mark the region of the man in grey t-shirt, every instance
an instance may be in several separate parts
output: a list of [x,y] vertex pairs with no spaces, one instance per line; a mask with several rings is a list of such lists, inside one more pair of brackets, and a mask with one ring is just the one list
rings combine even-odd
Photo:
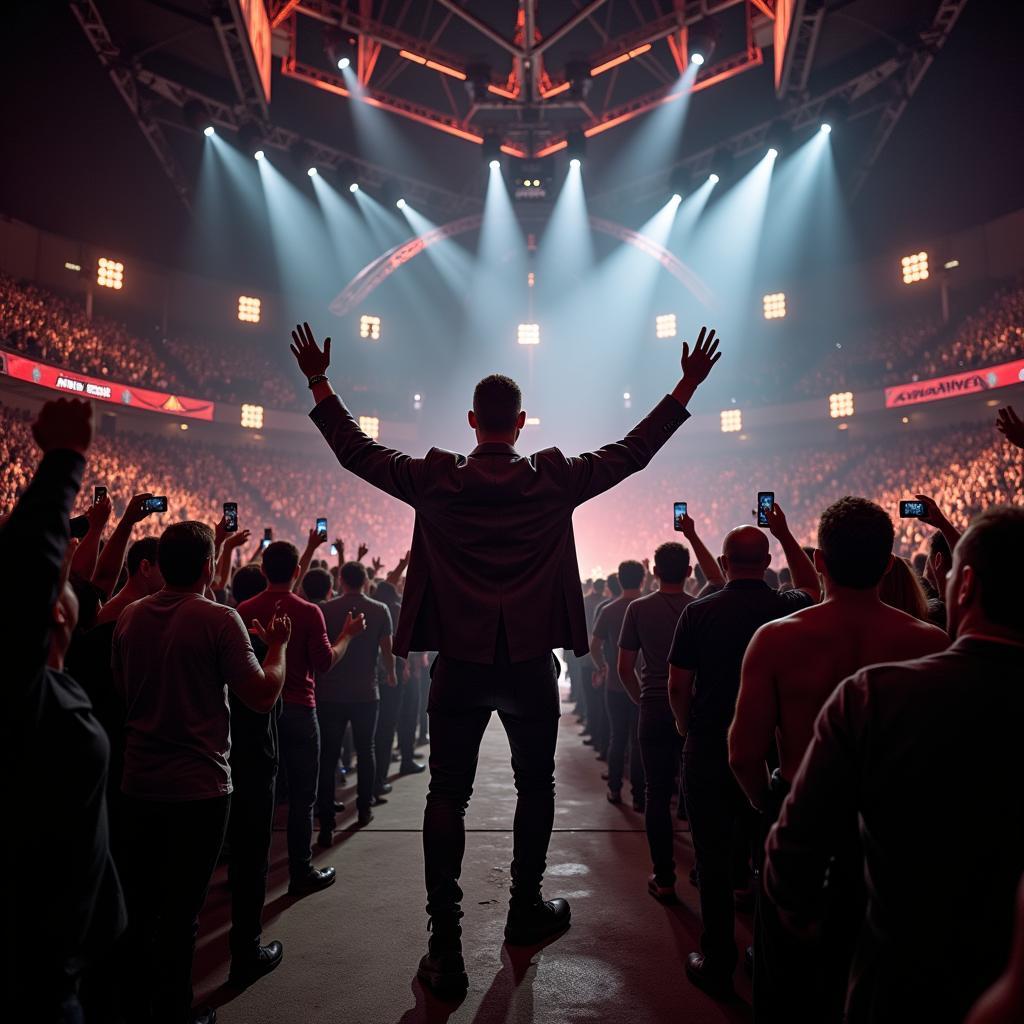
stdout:
[[[675,870],[670,799],[676,789],[681,765],[682,739],[676,729],[668,697],[668,658],[677,623],[684,609],[693,599],[683,591],[691,570],[689,550],[679,543],[669,541],[656,549],[653,570],[660,583],[657,591],[631,602],[627,607],[619,639],[618,674],[628,694],[640,705],[638,731],[639,743],[646,780],[645,824],[654,870],[647,887],[659,902],[675,901]],[[637,654],[642,654],[639,680],[636,672]]]
[[368,598],[363,592],[367,581],[366,569],[360,562],[347,562],[339,572],[342,595],[321,605],[330,636],[343,627],[350,612],[365,617],[365,631],[352,639],[345,658],[317,677],[317,712],[321,736],[318,796],[320,827],[318,846],[331,846],[335,821],[334,801],[336,769],[347,725],[351,722],[358,761],[357,805],[359,825],[366,825],[373,817],[371,806],[374,800],[375,770],[374,741],[379,701],[376,673],[378,654],[382,660],[385,685],[393,687],[397,684],[392,646],[393,623],[386,604]]

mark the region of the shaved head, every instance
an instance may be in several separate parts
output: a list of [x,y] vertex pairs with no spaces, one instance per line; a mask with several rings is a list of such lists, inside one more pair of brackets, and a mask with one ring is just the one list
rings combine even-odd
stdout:
[[729,567],[742,573],[746,572],[761,575],[770,562],[769,546],[767,537],[764,531],[752,526],[743,526],[734,529],[728,533],[723,543],[723,555]]

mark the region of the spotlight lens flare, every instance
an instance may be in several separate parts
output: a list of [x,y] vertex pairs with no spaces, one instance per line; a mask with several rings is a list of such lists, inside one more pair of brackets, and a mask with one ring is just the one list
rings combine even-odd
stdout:
[[698,66],[702,66],[705,62],[705,58],[702,54],[698,52],[694,52],[691,56],[690,61],[693,65]]
[[677,192],[672,194],[671,198],[671,202],[678,204],[682,202],[682,197],[680,193]]
[[708,181],[712,184],[717,184],[720,180],[719,175],[715,173],[711,173],[708,178]]
[[359,191],[360,187],[358,182],[352,182],[349,186],[349,191],[354,194]]
[[211,125],[207,125],[203,130],[204,136],[208,138],[214,136],[216,133],[215,127]]
[[823,134],[827,135],[831,133],[832,127],[829,123],[825,122],[820,125],[819,131]]
[[399,198],[396,202],[396,207],[401,210],[405,208],[407,204],[405,198]]
[[500,161],[497,159],[493,159],[489,161],[489,168],[492,170],[500,170]]
[[307,170],[307,175],[311,178],[315,177],[319,174],[317,169],[314,165]]
[[341,57],[337,62],[337,66],[339,70],[347,70],[350,66],[351,62],[349,57]]
[[569,164],[572,169],[577,169],[581,167],[581,162],[578,157],[574,157],[570,159]]
[[767,151],[767,156],[771,159],[776,159],[779,154],[778,150],[774,147],[770,147]]
[[264,150],[260,149],[255,151],[254,155],[254,159],[261,162],[265,157]]

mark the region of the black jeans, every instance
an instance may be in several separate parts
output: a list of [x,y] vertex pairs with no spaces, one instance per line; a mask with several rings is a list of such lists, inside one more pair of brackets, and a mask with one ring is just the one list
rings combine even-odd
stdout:
[[311,865],[312,817],[316,799],[320,749],[320,736],[316,708],[285,702],[278,723],[280,757],[287,771],[288,789],[287,842],[290,874],[292,878],[302,878],[309,872]]
[[414,759],[416,734],[420,711],[420,689],[418,680],[408,678],[399,686],[400,696],[397,727],[397,740],[403,766],[407,766]]
[[465,848],[464,815],[471,796],[481,740],[493,710],[497,712],[509,740],[517,803],[513,825],[512,904],[531,904],[539,897],[554,815],[554,755],[560,711],[557,662],[553,654],[512,665],[501,641],[494,665],[479,665],[439,656],[434,662],[428,708],[431,735],[430,778],[423,832],[427,910],[435,926],[453,923],[461,917],[462,891],[458,884]]
[[380,696],[374,743],[375,757],[375,787],[378,788],[388,781],[401,699],[399,686],[389,687],[382,680],[379,689]]
[[318,806],[321,829],[333,828],[335,823],[334,799],[337,766],[346,729],[350,722],[358,763],[357,808],[361,811],[369,809],[373,800],[376,782],[374,741],[378,715],[378,701],[323,703],[318,708],[322,738],[322,746],[319,768],[320,777]]
[[232,958],[243,960],[254,958],[258,950],[262,932],[262,914],[266,893],[275,799],[276,764],[242,763],[232,759],[233,792],[227,833],[229,846],[228,875],[232,901],[232,925],[229,940]]
[[638,719],[638,707],[624,691],[612,690],[605,687],[605,703],[609,729],[608,764],[608,789],[616,792],[621,791],[627,754],[629,758],[629,776],[633,798],[638,799],[644,794],[644,769],[637,737]]
[[729,768],[726,736],[697,737],[690,733],[683,748],[683,783],[698,871],[703,929],[701,946],[710,970],[730,976],[736,963],[734,896],[737,856],[746,852],[740,848],[750,836],[754,814]]
[[664,706],[648,704],[640,706],[638,727],[639,747],[642,755],[646,784],[645,825],[656,883],[663,886],[673,886],[676,880],[674,853],[673,823],[670,802],[677,789],[682,760],[683,741],[677,730],[671,709],[665,699]]
[[[753,1007],[755,1024],[839,1024],[843,1021],[850,965],[863,922],[866,896],[857,834],[851,831],[849,847],[831,862],[821,933],[813,943],[796,936],[784,926],[774,905],[764,893],[763,881],[758,893],[754,923]],[[761,840],[763,844],[776,819],[790,787],[777,771],[772,774],[770,813],[761,816]]]
[[231,800],[227,795],[211,799],[169,802],[123,798],[123,851],[118,863],[124,890],[129,925],[124,941],[128,964],[124,973],[127,991],[127,1018],[132,1021],[151,1021],[183,1024],[189,1020],[193,995],[191,977],[199,915],[223,843]]

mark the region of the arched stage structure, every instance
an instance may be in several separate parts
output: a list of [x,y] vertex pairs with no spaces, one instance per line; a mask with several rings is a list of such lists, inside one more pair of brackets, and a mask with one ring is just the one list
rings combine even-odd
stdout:
[[[476,230],[482,225],[483,214],[474,214],[450,222],[396,245],[376,258],[359,271],[329,305],[330,312],[340,317],[346,316],[395,272],[435,243]],[[711,306],[713,298],[711,290],[697,274],[664,246],[639,232],[618,223],[591,215],[588,219],[591,229],[613,237],[633,246],[657,261],[686,287],[703,306]]]

